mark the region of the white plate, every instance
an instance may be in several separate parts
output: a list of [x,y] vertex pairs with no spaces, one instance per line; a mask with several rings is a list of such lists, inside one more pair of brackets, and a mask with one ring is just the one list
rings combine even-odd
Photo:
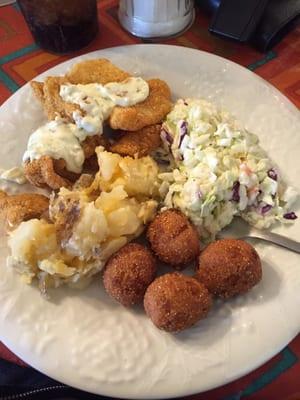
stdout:
[[[185,395],[210,389],[236,379],[257,367],[283,348],[300,330],[300,258],[292,252],[266,244],[256,244],[257,249],[263,261],[263,281],[248,295],[215,306],[208,319],[182,333],[173,335],[158,331],[146,317],[141,308],[126,309],[113,302],[104,292],[100,279],[85,291],[78,291],[62,288],[56,291],[49,302],[43,299],[35,287],[22,284],[18,276],[5,267],[6,248],[2,239],[0,255],[1,270],[0,279],[0,339],[13,351],[32,366],[55,379],[78,388],[99,394],[133,398],[162,398]],[[300,174],[300,123],[297,109],[277,90],[251,72],[229,61],[207,53],[173,46],[151,45],[138,45],[101,50],[64,63],[48,71],[41,76],[64,73],[71,64],[85,58],[106,57],[130,72],[147,77],[160,77],[169,83],[174,96],[203,96],[230,110],[250,129],[259,135],[262,145],[276,161],[287,180],[300,190],[299,178]],[[19,164],[29,133],[43,121],[41,108],[33,96],[29,86],[25,85],[0,108],[0,156],[2,168]],[[300,240],[300,224],[299,219],[290,227],[278,227],[276,231]]]

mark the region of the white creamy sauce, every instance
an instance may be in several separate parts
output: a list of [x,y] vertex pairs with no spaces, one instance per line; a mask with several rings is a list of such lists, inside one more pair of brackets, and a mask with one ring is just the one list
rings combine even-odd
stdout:
[[79,130],[75,124],[65,123],[63,120],[57,119],[54,121],[50,121],[36,130],[30,137],[28,142],[27,149],[23,157],[23,163],[27,160],[34,160],[46,155],[56,159],[63,158],[66,162],[66,166],[68,170],[75,173],[79,173],[81,172],[84,159],[84,153],[77,136],[80,136]]
[[81,109],[84,113],[77,111],[73,113],[74,120],[78,128],[82,129],[80,139],[83,140],[89,135],[102,134],[103,130],[103,123],[109,116],[113,109],[115,104],[111,100],[103,98],[100,93],[99,84],[88,84],[84,85],[80,84],[76,85],[71,84],[67,85],[61,85],[60,91],[60,95],[64,101],[79,105]]
[[13,168],[6,170],[0,170],[0,179],[3,180],[10,182],[16,183],[21,185],[26,183],[28,182],[24,174],[24,171],[22,167],[13,167]]
[[60,90],[60,95],[64,101],[79,105],[81,109],[85,113],[73,112],[73,118],[78,128],[82,129],[81,133],[83,140],[89,135],[102,134],[104,121],[109,117],[115,105],[126,107],[134,105],[145,100],[149,94],[149,88],[148,83],[141,78],[132,77],[120,82],[113,82],[103,85],[97,83],[82,85],[84,84],[77,84],[61,85]]
[[148,97],[149,93],[149,87],[146,81],[139,77],[136,78],[132,77],[127,79],[122,82],[112,82],[105,85],[99,85],[99,89],[102,96],[111,100],[116,105],[126,107],[131,106],[143,101]]
[[60,95],[64,101],[79,105],[81,110],[73,113],[73,116],[75,124],[66,122],[58,118],[54,121],[50,121],[36,130],[30,137],[28,142],[27,149],[23,157],[23,161],[39,159],[41,156],[47,155],[55,159],[65,159],[67,170],[77,173],[81,173],[84,160],[84,155],[81,144],[87,137],[103,133],[103,123],[110,115],[116,105],[123,106],[131,106],[145,100],[149,94],[149,88],[148,83],[141,78],[132,77],[127,79],[122,82],[114,82],[103,85],[95,83],[96,84],[61,85],[60,90]]

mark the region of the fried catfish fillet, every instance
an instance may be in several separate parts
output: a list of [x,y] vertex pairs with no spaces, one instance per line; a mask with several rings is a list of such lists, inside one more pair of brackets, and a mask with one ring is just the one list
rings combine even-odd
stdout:
[[66,119],[71,122],[73,122],[73,111],[80,111],[80,107],[75,104],[66,102],[61,98],[60,93],[60,85],[68,83],[67,79],[63,77],[46,77],[43,88],[44,98],[44,108],[46,112],[48,119],[51,120],[55,119],[55,117],[59,116]]
[[44,98],[44,83],[42,82],[35,81],[31,81],[30,83],[31,89],[32,87],[33,92],[36,97],[42,104],[44,106],[45,99]]
[[[79,111],[84,114],[78,105],[63,101],[59,93],[61,85],[70,83],[75,84],[83,84],[96,83],[105,84],[111,82],[120,82],[130,77],[130,74],[122,70],[105,59],[83,61],[74,65],[64,77],[46,77],[44,84],[34,81],[30,83],[37,98],[41,101],[45,111],[49,120],[55,119],[55,117],[59,116],[73,122],[73,111]],[[111,128],[132,131],[136,131],[150,125],[159,124],[170,110],[172,105],[170,99],[171,96],[169,87],[165,82],[159,79],[152,79],[148,81],[149,87],[149,96],[142,102],[130,107],[124,107],[116,106],[112,112],[109,121]]]
[[98,135],[94,135],[92,136],[87,136],[87,137],[81,144],[84,154],[86,160],[95,155],[95,151],[96,147],[101,145],[102,146],[106,148],[107,147],[107,143],[106,139],[102,136]]
[[[71,180],[62,177],[63,167],[62,169],[62,164],[65,164],[63,159],[55,160],[48,156],[43,156],[38,159],[30,161],[26,161],[23,166],[25,175],[29,182],[33,185],[39,188],[50,188],[57,191],[60,187],[71,187],[72,185]],[[75,181],[78,175],[76,175]]]
[[[79,178],[79,175],[67,170],[66,163],[63,159],[53,159],[48,156],[43,156],[38,159],[30,161],[26,161],[24,164],[24,172],[26,177],[31,184],[40,188],[51,188],[49,189],[57,190],[62,187],[71,187],[74,182]],[[85,163],[89,163],[89,160],[94,157],[96,147],[105,143],[103,138],[97,135],[88,137],[82,142],[82,146],[86,160]]]
[[72,116],[74,111],[80,111],[80,107],[77,105],[63,101],[59,93],[61,85],[70,83],[75,84],[79,84],[98,83],[105,84],[109,82],[118,82],[124,80],[130,76],[128,73],[118,68],[109,61],[105,59],[97,59],[95,60],[87,60],[73,65],[69,72],[64,77],[50,76],[45,79],[44,83],[35,81],[31,81],[31,86],[34,93],[38,100],[41,102],[47,116],[48,120],[52,120],[59,116],[73,122],[73,118]]
[[131,76],[130,74],[122,70],[116,66],[106,59],[96,59],[94,60],[88,60],[84,61],[74,64],[66,75],[66,77],[70,83],[77,84],[83,84],[96,83],[105,84],[111,82],[120,82]]
[[4,192],[0,192],[0,219],[5,221],[7,229],[11,229],[14,228],[22,222],[35,218],[40,218],[48,212],[49,203],[49,199],[45,196],[40,194],[32,193],[25,193],[14,195],[8,195]]
[[138,158],[143,157],[149,155],[153,151],[160,146],[161,142],[160,133],[161,127],[160,123],[155,125],[151,125],[134,132],[123,132],[120,138],[116,140],[116,142],[111,145],[109,150],[112,152],[117,153],[123,156],[130,156],[132,157],[137,156]]
[[127,131],[137,131],[147,126],[156,124],[161,122],[166,115],[170,112],[172,105],[170,100],[171,96],[170,89],[167,84],[167,83],[159,79],[152,79],[148,81],[149,89],[149,96],[144,101],[133,106],[127,107],[115,106],[109,119],[109,123],[112,129],[119,129]]

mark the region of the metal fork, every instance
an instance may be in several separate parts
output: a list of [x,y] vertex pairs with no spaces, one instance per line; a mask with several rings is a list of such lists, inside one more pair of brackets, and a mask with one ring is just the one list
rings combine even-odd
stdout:
[[222,230],[218,235],[218,238],[230,238],[228,237],[239,239],[253,238],[258,239],[275,244],[282,247],[286,248],[297,253],[300,253],[300,242],[293,240],[281,235],[265,230],[261,230],[252,227],[240,218],[236,217],[230,225]]

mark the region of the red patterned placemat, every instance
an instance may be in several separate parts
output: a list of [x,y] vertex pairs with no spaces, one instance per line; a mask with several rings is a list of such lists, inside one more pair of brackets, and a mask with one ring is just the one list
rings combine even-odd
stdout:
[[[98,4],[98,11],[100,26],[99,36],[87,47],[81,51],[65,56],[60,56],[44,52],[34,43],[31,35],[17,6],[13,5],[0,8],[0,105],[21,86],[42,72],[59,63],[80,54],[103,48],[127,44],[144,43],[139,39],[135,38],[122,29],[117,20],[117,0],[101,0]],[[204,50],[221,56],[247,67],[274,85],[299,107],[300,103],[300,27],[296,28],[284,38],[281,43],[272,50],[265,54],[260,53],[251,47],[225,41],[213,36],[208,33],[208,20],[202,13],[198,11],[195,22],[189,31],[179,37],[161,42]],[[189,399],[206,400],[236,400],[245,398],[259,400],[300,400],[300,364],[298,360],[300,356],[300,335],[294,341],[279,354],[263,366],[245,377],[218,389],[198,395],[190,396]],[[25,366],[25,364],[0,343],[0,357]]]

